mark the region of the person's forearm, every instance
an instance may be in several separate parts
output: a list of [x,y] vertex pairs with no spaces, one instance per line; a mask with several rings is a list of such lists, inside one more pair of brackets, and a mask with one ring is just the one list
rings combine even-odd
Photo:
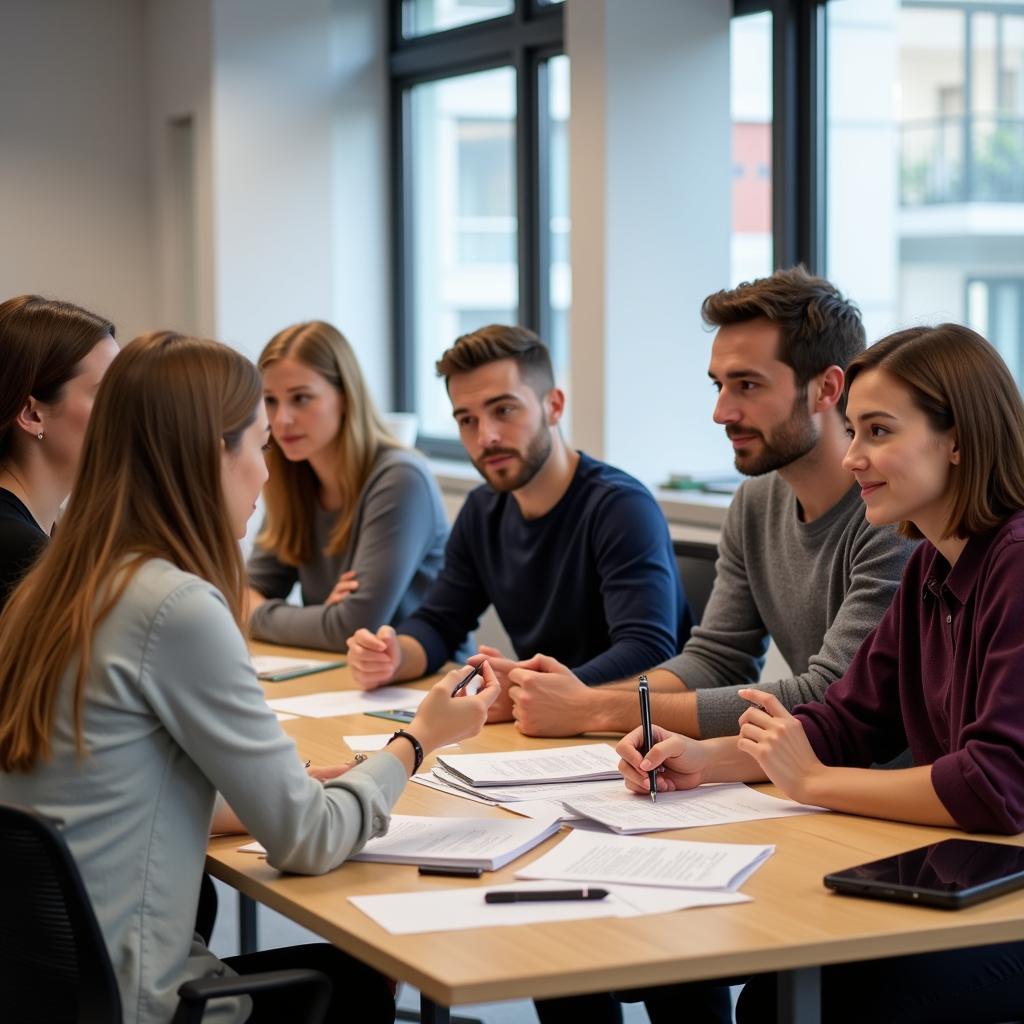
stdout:
[[[627,733],[640,724],[639,703],[635,685],[630,690],[605,687],[594,687],[590,689],[591,715],[592,724],[587,731]],[[651,694],[652,721],[663,728],[699,739],[696,708],[696,696],[693,692],[675,693],[656,693]]]
[[401,659],[394,676],[394,681],[403,681],[421,678],[426,673],[427,665],[427,656],[425,650],[418,640],[408,635],[399,634],[398,637]]
[[[672,672],[664,669],[652,669],[646,673],[651,692],[679,693],[688,690],[684,682]],[[620,692],[626,690],[635,693],[637,685],[637,677],[603,685],[603,688]]]
[[793,796],[804,802],[851,814],[933,826],[955,827],[957,823],[938,797],[931,779],[931,766],[921,766],[907,769],[888,770],[835,767],[824,767],[807,780],[800,793]]

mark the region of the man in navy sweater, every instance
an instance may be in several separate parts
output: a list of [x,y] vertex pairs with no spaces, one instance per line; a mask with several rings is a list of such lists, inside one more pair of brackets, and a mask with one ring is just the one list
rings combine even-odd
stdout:
[[[650,492],[629,474],[568,448],[558,427],[565,408],[565,394],[555,386],[549,353],[534,333],[521,327],[493,325],[459,338],[436,365],[445,379],[464,448],[487,483],[469,494],[456,520],[446,548],[444,567],[418,610],[395,629],[386,625],[374,632],[362,628],[348,639],[349,660],[355,682],[367,689],[433,672],[454,654],[489,605],[494,605],[519,659],[544,652],[571,666],[578,678],[591,685],[628,677],[673,654],[688,635],[691,621],[679,581],[666,522]],[[480,648],[503,681],[515,662],[490,648]],[[512,718],[512,704],[504,694],[491,708],[491,722]]]

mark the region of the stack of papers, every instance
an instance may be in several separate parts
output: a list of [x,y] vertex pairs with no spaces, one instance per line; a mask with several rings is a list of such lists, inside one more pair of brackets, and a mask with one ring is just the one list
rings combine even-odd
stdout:
[[733,892],[774,852],[774,845],[722,844],[599,834],[574,830],[551,851],[517,872],[519,878],[560,880],[591,884],[605,883]]
[[735,893],[674,890],[636,886],[606,886],[610,893],[604,900],[486,904],[484,896],[489,891],[551,890],[552,883],[525,881],[501,886],[475,887],[349,897],[350,902],[391,934],[410,934],[493,926],[530,925],[549,922],[607,917],[629,917],[668,912],[696,907],[748,902],[750,897]]
[[557,831],[560,826],[557,820],[514,820],[495,818],[444,818],[392,815],[388,833],[368,841],[360,852],[350,859],[360,861],[474,868],[496,870],[537,845]]
[[331,660],[327,661],[266,655],[252,655],[251,660],[259,678],[271,681],[281,681],[326,670],[343,667],[346,663],[342,660]]
[[659,793],[655,804],[645,795],[639,795],[626,790],[620,783],[613,791],[585,794],[577,798],[571,794],[558,797],[569,811],[581,817],[593,820],[622,835],[800,815],[821,812],[825,809],[770,796],[740,783],[704,785],[693,790]]
[[273,710],[313,718],[322,718],[401,708],[416,708],[426,695],[425,691],[399,687],[382,687],[371,691],[330,691],[294,697],[271,699],[267,703]]
[[569,783],[595,780],[622,779],[618,770],[619,758],[612,747],[606,744],[587,744],[540,750],[527,750],[493,754],[442,755],[437,759],[452,775],[475,788],[529,784]]

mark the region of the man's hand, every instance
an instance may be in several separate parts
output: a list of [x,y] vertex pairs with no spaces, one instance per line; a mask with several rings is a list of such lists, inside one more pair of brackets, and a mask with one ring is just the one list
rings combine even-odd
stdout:
[[330,594],[324,602],[325,606],[331,606],[340,602],[349,594],[358,589],[359,584],[354,570],[347,570],[340,575]]
[[646,757],[642,754],[643,728],[637,728],[625,736],[615,748],[621,759],[618,767],[624,778],[626,787],[635,792],[645,794],[649,792],[648,771],[657,771],[657,788],[660,793],[695,788],[705,781],[705,774],[713,762],[709,743],[670,732],[655,725],[651,728],[654,743]]
[[365,628],[361,628],[347,640],[348,660],[354,682],[363,690],[371,690],[391,682],[401,666],[402,656],[399,641],[393,626],[383,625],[374,633]]
[[759,706],[750,706],[739,718],[740,729],[737,749],[754,759],[770,780],[791,798],[799,802],[813,802],[808,793],[808,787],[827,770],[815,754],[800,722],[790,714],[775,695],[755,689],[744,689],[737,692],[741,698]]
[[596,727],[591,718],[593,692],[565,666],[550,656],[539,654],[513,667],[508,675],[513,720],[524,735],[543,737],[558,737],[576,735]]
[[512,702],[508,692],[508,672],[515,667],[517,663],[504,656],[499,649],[485,645],[479,645],[477,654],[470,657],[467,663],[475,667],[485,660],[491,668],[500,687],[500,693],[490,706],[487,718],[488,724],[512,721]]

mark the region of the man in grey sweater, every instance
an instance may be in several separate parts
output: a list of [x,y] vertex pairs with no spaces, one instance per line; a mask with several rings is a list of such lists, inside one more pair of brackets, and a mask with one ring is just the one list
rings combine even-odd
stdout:
[[[707,297],[701,310],[706,323],[717,328],[708,372],[719,393],[713,416],[731,439],[737,470],[751,478],[739,488],[723,526],[713,589],[702,619],[679,655],[650,670],[653,718],[660,726],[697,737],[733,734],[745,705],[735,691],[758,680],[769,641],[773,638],[794,675],[762,684],[788,707],[818,698],[845,670],[857,648],[888,607],[913,544],[900,538],[893,527],[872,528],[865,520],[858,489],[840,463],[848,445],[844,417],[844,367],[865,345],[859,311],[829,283],[796,268]],[[561,736],[590,731],[627,732],[639,723],[635,680],[586,688],[553,658],[538,656],[522,663],[509,674],[516,724],[528,735]]]

